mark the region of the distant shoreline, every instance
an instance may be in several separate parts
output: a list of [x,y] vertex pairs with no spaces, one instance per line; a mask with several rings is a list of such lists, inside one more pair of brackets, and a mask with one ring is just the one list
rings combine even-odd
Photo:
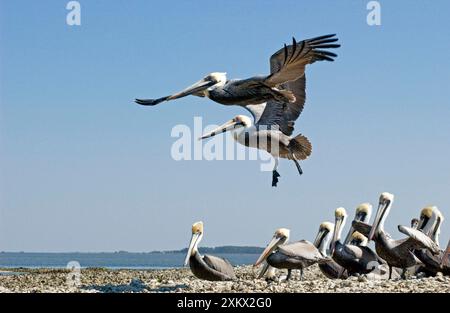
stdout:
[[[0,268],[65,268],[69,266],[78,266],[82,268],[136,269],[182,268],[186,254],[186,249],[181,250],[167,251],[137,252],[128,252],[124,251],[110,252],[66,252],[62,253],[54,252],[0,252]],[[206,248],[200,249],[200,253],[205,254],[210,254],[228,259],[234,265],[246,265],[253,264],[259,255],[261,254],[262,248],[252,247],[235,247],[228,246],[226,247]]]
[[[91,251],[87,252],[81,252],[77,251],[71,252],[42,252],[30,251],[32,252],[24,251],[0,251],[0,255],[3,254],[62,254],[60,255],[67,254],[168,254],[187,253],[187,248],[176,250],[157,250],[145,252],[137,252],[121,250],[117,251],[105,252],[106,251],[94,252]],[[260,254],[265,249],[261,247],[251,246],[219,246],[217,247],[200,247],[199,249],[200,253],[206,253],[233,254]]]

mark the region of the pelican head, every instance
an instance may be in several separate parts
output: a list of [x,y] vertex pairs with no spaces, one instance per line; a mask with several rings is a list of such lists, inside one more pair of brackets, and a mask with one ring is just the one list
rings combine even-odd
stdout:
[[372,205],[369,203],[361,203],[356,209],[355,220],[366,222],[369,220],[372,212]]
[[206,134],[199,138],[200,140],[211,137],[215,136],[215,135],[229,131],[236,130],[242,128],[248,128],[252,126],[252,122],[250,118],[244,115],[237,115],[236,117],[220,126],[212,131]]
[[367,237],[366,237],[360,233],[356,231],[352,234],[352,239],[350,243],[352,245],[362,246],[366,246],[368,242]]
[[189,259],[197,250],[198,244],[201,240],[203,236],[203,222],[199,221],[199,222],[194,223],[191,230],[192,234],[190,242],[184,264],[186,266],[188,265]]
[[444,217],[440,211],[436,206],[429,206],[421,210],[420,220],[418,228],[419,229],[426,234],[431,238],[432,238],[435,243],[439,244],[440,227],[444,220]]
[[330,222],[324,222],[320,224],[318,233],[314,241],[314,246],[320,250],[322,254],[326,255],[326,250],[334,230],[334,224]]
[[227,81],[225,72],[214,72],[207,75],[203,78],[197,82],[183,90],[168,97],[163,100],[167,101],[172,100],[190,95],[196,95],[194,96],[204,97],[209,95],[208,89],[214,88],[218,86],[223,86]]
[[257,266],[263,262],[278,246],[283,244],[289,239],[290,231],[289,229],[284,228],[280,228],[275,231],[275,232],[270,242],[264,250],[258,259],[253,266]]
[[[370,219],[372,212],[372,205],[369,203],[361,203],[361,204],[357,206],[355,214],[354,221],[358,221],[366,223],[368,223]],[[354,229],[352,225],[344,241],[345,244],[349,243],[352,239],[352,235],[354,231]]]
[[328,234],[333,232],[334,228],[334,224],[329,222],[324,222],[320,224],[318,233],[314,241],[314,246],[319,247],[323,241],[324,239]]
[[347,213],[345,209],[342,207],[340,207],[335,210],[335,218],[334,233],[331,248],[331,255],[333,255],[335,249],[336,243],[340,239],[342,231],[342,227],[345,223],[347,217]]
[[434,223],[433,219],[433,215],[436,219],[437,216],[434,213],[437,208],[433,206],[427,206],[421,210],[418,227],[417,228],[426,234],[430,234],[432,230],[433,223]]
[[374,236],[376,231],[381,227],[382,229],[384,226],[384,222],[386,217],[389,213],[392,203],[394,199],[394,195],[390,193],[386,192],[383,192],[380,196],[379,200],[379,204],[375,219],[372,226],[368,239],[369,241],[373,239]]

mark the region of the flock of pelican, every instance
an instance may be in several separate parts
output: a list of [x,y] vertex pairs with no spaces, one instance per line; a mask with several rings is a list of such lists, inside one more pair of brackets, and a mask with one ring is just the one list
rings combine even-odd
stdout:
[[[303,270],[316,263],[323,274],[330,279],[345,279],[351,276],[364,274],[375,279],[385,279],[400,278],[405,279],[408,273],[415,275],[421,274],[429,276],[433,276],[440,272],[444,275],[450,275],[450,240],[445,251],[440,248],[439,241],[440,230],[444,217],[437,207],[431,205],[421,210],[419,219],[413,218],[410,226],[399,225],[398,230],[405,236],[400,239],[393,239],[383,228],[393,203],[394,195],[386,192],[380,195],[378,209],[372,225],[369,224],[372,211],[372,205],[368,203],[363,203],[356,208],[356,212],[348,233],[342,241],[342,234],[348,215],[345,209],[340,207],[335,210],[335,223],[327,222],[321,223],[316,237],[313,243],[304,240],[288,243],[290,233],[289,229],[281,228],[276,230],[270,242],[256,261],[253,266],[263,265],[257,278],[265,277],[269,280],[275,280],[276,269],[287,269],[287,275],[285,280],[290,280],[292,270],[300,270],[300,279],[303,279]],[[192,225],[192,235],[185,262],[185,267],[188,263],[194,275],[199,278],[212,281],[233,280],[237,279],[232,265],[225,259],[208,255],[200,255],[198,245],[203,235],[203,222],[198,222]],[[375,242],[375,250],[371,249],[368,245],[371,240]]]
[[302,111],[305,103],[305,66],[318,61],[334,61],[336,54],[327,50],[340,47],[334,34],[316,37],[298,42],[293,38],[291,45],[286,45],[270,57],[270,74],[243,79],[237,79],[227,80],[226,73],[220,72],[212,72],[199,81],[180,92],[156,99],[134,99],[137,104],[148,106],[153,106],[163,102],[177,99],[190,95],[207,98],[224,105],[237,105],[245,108],[252,114],[253,119],[243,115],[238,115],[210,133],[204,135],[199,139],[205,139],[229,131],[233,132],[233,139],[245,146],[264,150],[270,153],[276,161],[272,174],[272,186],[276,186],[280,175],[277,170],[279,158],[284,158],[294,161],[300,176],[303,172],[298,160],[304,160],[310,156],[312,149],[311,144],[307,138],[300,134],[292,137],[295,122]]
[[[449,275],[448,257],[450,250],[450,245],[444,253],[439,247],[438,239],[443,217],[440,211],[434,206],[423,209],[419,219],[413,219],[410,227],[400,225],[397,229],[407,237],[395,240],[383,229],[395,196],[384,192],[380,197],[378,209],[372,225],[368,224],[373,206],[365,202],[358,207],[349,232],[342,241],[342,232],[348,216],[344,208],[335,209],[335,223],[325,222],[321,224],[314,243],[304,240],[288,243],[290,230],[284,228],[278,229],[270,242],[256,262],[254,266],[263,265],[258,277],[273,276],[276,269],[288,269],[287,281],[290,277],[293,269],[299,269],[303,277],[303,269],[317,263],[323,274],[330,278],[345,278],[356,274],[381,275],[388,273],[388,277],[405,277],[409,268],[432,276],[438,272]],[[307,65],[319,61],[333,61],[337,55],[328,49],[339,48],[338,39],[333,34],[300,41],[292,40],[292,44],[284,46],[270,57],[270,74],[243,79],[227,80],[226,73],[213,72],[187,88],[177,93],[156,99],[136,99],[135,102],[141,105],[150,106],[191,95],[208,98],[223,105],[238,105],[249,111],[254,119],[242,115],[238,115],[213,131],[203,135],[200,139],[205,139],[228,131],[232,132],[233,139],[245,146],[264,150],[271,154],[276,161],[272,173],[272,186],[276,186],[280,175],[277,170],[279,157],[294,161],[299,174],[303,173],[299,161],[304,160],[311,155],[312,147],[308,139],[301,134],[293,136],[294,124],[303,110],[305,102],[305,69]],[[203,222],[197,222],[192,227],[192,236],[185,262],[198,278],[209,280],[231,280],[237,279],[232,266],[227,260],[207,255],[201,256],[198,251],[198,245],[203,235]],[[367,246],[370,241],[375,241],[375,251]]]

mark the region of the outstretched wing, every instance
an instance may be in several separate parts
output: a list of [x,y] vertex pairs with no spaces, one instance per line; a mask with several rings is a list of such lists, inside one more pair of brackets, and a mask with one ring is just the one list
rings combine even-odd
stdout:
[[306,98],[306,89],[305,66],[314,62],[323,60],[332,61],[336,54],[320,49],[335,48],[341,46],[333,43],[339,40],[333,35],[327,35],[302,41],[297,43],[293,37],[293,44],[277,51],[270,59],[270,69],[271,73],[263,82],[268,85],[291,91],[296,98],[295,102],[290,103],[271,100],[265,105],[265,109],[257,122],[260,125],[277,125],[280,131],[289,136],[293,134],[295,121],[303,110]]
[[423,248],[427,249],[436,254],[440,252],[440,250],[438,246],[431,238],[426,235],[421,231],[410,227],[399,225],[398,230],[403,233],[409,237],[405,242],[401,243],[401,245],[405,245],[412,249],[419,249]]
[[335,36],[335,34],[331,34],[301,41],[302,42],[296,42],[295,37],[291,46],[286,46],[275,53],[271,58],[271,64],[278,68],[277,71],[273,71],[265,80],[264,83],[270,86],[275,87],[287,82],[296,80],[304,75],[305,67],[307,64],[311,64],[317,61],[335,61],[332,59],[338,55],[324,49],[337,48],[341,45],[333,43],[339,40]]

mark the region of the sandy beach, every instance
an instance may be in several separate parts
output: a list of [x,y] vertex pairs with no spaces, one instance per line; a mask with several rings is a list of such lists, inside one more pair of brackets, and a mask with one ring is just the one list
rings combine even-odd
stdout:
[[0,292],[37,293],[45,292],[54,293],[72,292],[85,293],[122,293],[175,292],[179,293],[188,292],[297,292],[353,293],[380,292],[409,293],[450,293],[450,277],[439,276],[431,278],[412,278],[405,280],[369,280],[363,276],[350,278],[346,280],[330,280],[323,276],[317,266],[313,266],[305,270],[304,281],[299,281],[299,273],[294,273],[293,278],[288,282],[268,282],[260,279],[256,279],[251,266],[236,267],[237,281],[229,282],[212,282],[199,280],[193,276],[189,269],[137,270],[82,269],[80,274],[74,274],[62,269],[6,269],[0,270]]

